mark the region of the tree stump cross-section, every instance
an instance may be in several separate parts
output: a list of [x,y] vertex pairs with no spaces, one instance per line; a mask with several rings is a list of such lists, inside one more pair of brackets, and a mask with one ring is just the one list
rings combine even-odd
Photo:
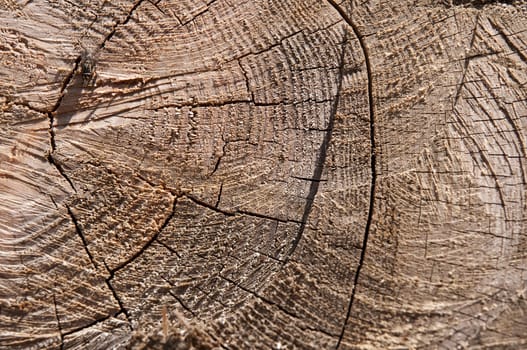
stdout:
[[527,4],[523,1],[342,1],[144,0],[56,2],[0,0],[0,122],[0,347],[8,349],[141,349],[145,348],[248,349],[519,349],[527,346],[527,246],[525,222],[527,83]]

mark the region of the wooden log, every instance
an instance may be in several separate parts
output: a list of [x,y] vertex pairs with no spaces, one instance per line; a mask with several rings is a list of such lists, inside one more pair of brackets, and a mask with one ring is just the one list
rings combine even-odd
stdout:
[[8,349],[211,348],[236,349],[516,349],[527,347],[527,247],[526,232],[527,5],[521,1],[297,1],[164,0],[52,2],[3,0],[0,4],[0,123],[0,347]]

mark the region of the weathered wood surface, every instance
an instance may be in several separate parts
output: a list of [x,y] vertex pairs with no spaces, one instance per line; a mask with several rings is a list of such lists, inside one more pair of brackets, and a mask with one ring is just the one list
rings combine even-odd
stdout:
[[238,1],[216,0],[43,2],[2,0],[0,4],[0,123],[0,348],[68,349],[173,346],[202,348],[477,349],[527,348],[527,243],[525,186],[527,121],[527,8],[522,2],[494,3],[459,1]]

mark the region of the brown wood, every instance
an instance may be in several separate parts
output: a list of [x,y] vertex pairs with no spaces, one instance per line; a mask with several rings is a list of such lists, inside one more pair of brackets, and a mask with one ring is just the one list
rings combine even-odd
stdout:
[[236,349],[527,349],[526,141],[527,121],[527,5],[521,1],[324,1],[312,0],[268,1],[200,0],[45,2],[0,0],[0,123],[0,347],[7,349],[211,348]]

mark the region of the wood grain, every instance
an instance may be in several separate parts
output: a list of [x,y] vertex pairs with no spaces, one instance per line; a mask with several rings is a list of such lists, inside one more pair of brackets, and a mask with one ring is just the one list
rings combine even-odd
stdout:
[[527,110],[527,6],[522,2],[450,1],[248,1],[206,0],[151,1],[17,2],[0,0],[0,103],[0,277],[0,347],[12,349],[192,348],[197,349],[515,349],[527,346],[525,190]]

